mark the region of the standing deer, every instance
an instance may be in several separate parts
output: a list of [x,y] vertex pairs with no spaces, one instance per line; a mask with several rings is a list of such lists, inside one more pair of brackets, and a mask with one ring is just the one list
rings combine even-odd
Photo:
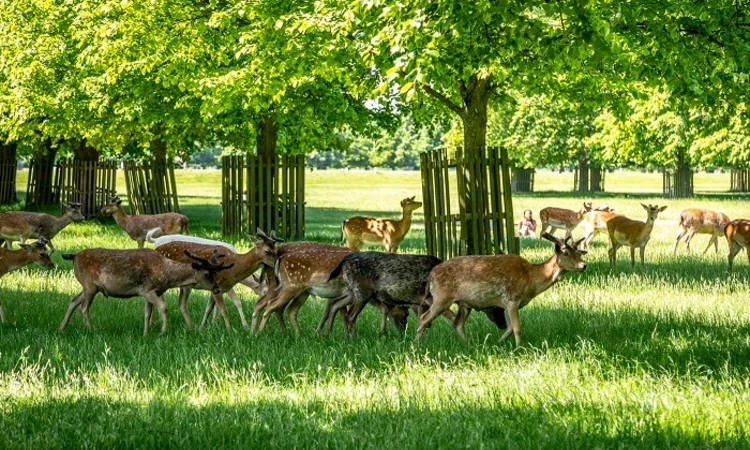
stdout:
[[158,308],[162,321],[161,336],[167,332],[167,307],[163,295],[166,290],[176,287],[198,285],[215,293],[221,292],[215,280],[218,273],[231,269],[233,264],[227,266],[224,262],[217,264],[216,260],[224,255],[213,254],[210,261],[185,252],[191,263],[181,263],[168,258],[153,250],[148,249],[128,250],[116,250],[96,248],[81,251],[77,254],[63,254],[63,259],[73,260],[75,275],[82,287],[82,291],[74,297],[60,326],[60,332],[66,327],[74,311],[80,306],[85,325],[90,331],[92,327],[89,316],[89,308],[96,294],[100,292],[108,297],[119,298],[129,298],[140,296],[144,298],[144,336],[148,334],[154,305]]
[[466,340],[464,324],[471,310],[479,310],[485,312],[498,327],[508,326],[500,338],[500,343],[513,332],[517,348],[521,344],[521,327],[519,319],[519,310],[525,306],[534,298],[552,286],[568,271],[582,272],[587,268],[581,257],[587,253],[579,249],[582,238],[570,246],[568,237],[563,241],[548,233],[543,233],[542,237],[553,242],[555,246],[555,254],[541,264],[533,264],[518,255],[474,256],[456,257],[433,268],[430,275],[424,300],[431,298],[432,305],[420,318],[417,331],[417,339],[420,339],[424,331],[437,316],[447,311],[454,302],[460,306],[455,322],[455,330],[460,339]]
[[728,270],[731,274],[733,266],[733,261],[736,255],[744,248],[746,249],[749,263],[750,261],[750,220],[738,219],[728,223],[724,230],[724,233],[729,246],[728,263]]
[[586,213],[583,220],[584,232],[583,237],[584,235],[583,249],[588,250],[591,242],[596,235],[607,230],[607,222],[613,218],[621,215],[614,213],[614,209],[610,208],[607,206],[600,206]]
[[12,241],[19,241],[22,245],[31,236],[31,227],[27,220],[15,213],[10,212],[8,213],[0,213],[0,239],[5,241],[4,246],[8,249],[12,249]]
[[85,217],[81,212],[81,203],[68,203],[63,206],[63,213],[57,217],[44,213],[21,211],[15,211],[12,213],[20,216],[26,220],[30,227],[30,232],[29,237],[33,239],[39,239],[44,238],[48,241],[48,245],[53,252],[54,247],[51,241],[59,232],[73,222],[84,221]]
[[619,247],[625,245],[630,246],[631,264],[631,270],[634,269],[635,253],[636,246],[640,249],[640,254],[641,268],[644,264],[645,248],[650,239],[650,235],[659,212],[666,210],[667,206],[660,207],[653,205],[648,205],[640,204],[647,212],[647,218],[646,222],[636,221],[623,216],[612,217],[607,223],[607,229],[609,234],[611,246],[609,250],[609,257],[612,270],[616,270],[616,254]]
[[[154,250],[167,258],[182,262],[187,262],[186,250],[193,255],[206,259],[217,251],[225,254],[223,262],[234,266],[217,274],[216,278],[217,290],[213,290],[202,319],[200,327],[204,327],[208,317],[216,305],[223,316],[227,330],[231,328],[228,313],[223,300],[223,293],[227,293],[237,308],[243,327],[249,329],[242,307],[241,301],[233,290],[234,286],[247,280],[255,272],[264,265],[273,266],[277,257],[277,251],[274,240],[265,235],[261,229],[257,230],[258,239],[253,239],[254,247],[246,253],[242,254],[227,251],[226,247],[222,245],[210,245],[191,242],[172,241],[158,247]],[[192,285],[182,285],[179,300],[180,309],[185,320],[188,325],[192,324],[187,307],[187,302],[192,289]]]
[[110,198],[110,202],[102,208],[101,213],[105,215],[112,215],[117,223],[131,238],[137,242],[139,249],[143,249],[147,233],[155,228],[159,229],[159,233],[152,233],[153,235],[186,234],[189,230],[189,221],[187,217],[181,214],[172,212],[152,215],[135,215],[131,216],[127,215],[121,206],[122,201],[116,196]]
[[[50,257],[50,253],[47,248],[48,241],[42,238],[32,244],[21,244],[21,250],[11,250],[0,247],[0,277],[10,272],[21,268],[32,263],[36,264],[42,268],[49,270],[56,268]],[[0,302],[0,323],[5,322],[5,314],[1,300]]]
[[422,203],[414,200],[415,196],[401,201],[401,206],[403,211],[402,220],[380,219],[358,216],[350,218],[344,221],[342,225],[342,231],[348,247],[351,249],[357,249],[362,243],[381,244],[385,246],[386,252],[392,253],[396,253],[400,244],[403,240],[410,227],[413,211],[422,206]]
[[547,207],[541,210],[539,214],[541,225],[540,234],[538,242],[541,245],[542,234],[546,232],[549,226],[549,233],[554,235],[554,232],[558,229],[564,229],[566,238],[572,238],[572,230],[576,228],[583,218],[586,213],[591,210],[591,202],[583,202],[581,209],[577,212],[572,210],[554,207]]
[[722,213],[695,208],[691,208],[681,211],[679,225],[680,231],[678,235],[674,246],[673,253],[676,253],[678,245],[684,235],[687,250],[690,251],[690,244],[693,237],[696,233],[703,234],[710,234],[711,236],[707,246],[704,250],[703,254],[705,254],[713,243],[715,247],[715,251],[718,252],[718,237],[724,235],[724,229],[730,221],[727,215]]

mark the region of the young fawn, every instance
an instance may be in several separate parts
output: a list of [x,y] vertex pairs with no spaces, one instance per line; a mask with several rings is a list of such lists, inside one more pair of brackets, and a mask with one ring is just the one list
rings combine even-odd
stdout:
[[342,227],[343,235],[350,249],[356,249],[364,243],[381,244],[385,246],[386,252],[392,253],[396,253],[400,244],[409,230],[411,223],[413,211],[422,206],[422,203],[414,200],[415,196],[401,201],[402,213],[402,220],[379,219],[359,216],[350,218],[343,222]]

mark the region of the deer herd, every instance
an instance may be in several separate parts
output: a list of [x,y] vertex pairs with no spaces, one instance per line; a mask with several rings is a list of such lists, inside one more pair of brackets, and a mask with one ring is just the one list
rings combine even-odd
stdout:
[[[313,242],[285,242],[272,231],[269,236],[258,228],[249,252],[241,253],[228,243],[188,235],[188,217],[175,213],[129,216],[122,208],[120,199],[113,196],[100,212],[113,216],[117,224],[137,243],[138,249],[85,249],[76,254],[63,254],[62,259],[72,261],[75,276],[82,288],[73,298],[59,328],[64,329],[79,306],[86,327],[92,329],[88,311],[97,293],[114,298],[142,297],[144,301],[144,336],[149,332],[155,306],[161,319],[161,335],[167,331],[167,305],[163,296],[168,289],[180,288],[178,305],[187,327],[193,326],[187,303],[193,289],[208,290],[210,297],[200,324],[202,329],[215,309],[222,315],[226,328],[232,328],[223,295],[227,294],[237,309],[243,327],[255,334],[262,332],[271,316],[276,316],[282,330],[286,330],[285,311],[297,336],[301,331],[296,315],[311,295],[327,300],[316,332],[329,334],[339,314],[348,333],[353,336],[357,318],[367,303],[376,307],[382,315],[380,333],[386,333],[389,321],[403,333],[410,310],[416,312],[418,340],[438,315],[450,322],[459,338],[466,340],[465,323],[472,310],[483,312],[501,331],[501,341],[514,334],[516,347],[521,343],[520,309],[570,271],[583,272],[587,267],[582,258],[596,234],[606,230],[610,240],[609,261],[613,271],[616,267],[618,248],[629,246],[631,270],[635,264],[635,249],[639,248],[641,267],[656,218],[667,206],[643,205],[647,219],[641,222],[616,213],[606,205],[595,208],[588,201],[577,211],[556,207],[542,208],[540,236],[554,243],[554,253],[542,263],[533,264],[518,255],[464,256],[443,261],[433,256],[396,253],[410,228],[413,212],[423,204],[411,197],[401,201],[402,215],[400,220],[352,217],[342,223],[342,246]],[[60,216],[19,211],[0,213],[0,276],[33,263],[47,270],[56,268],[49,255],[54,251],[52,239],[71,222],[84,220],[80,204],[67,203]],[[750,262],[750,220],[730,220],[725,214],[692,208],[680,213],[679,230],[673,253],[684,236],[687,248],[697,232],[712,235],[704,253],[713,245],[718,252],[718,238],[723,234],[729,245],[728,267],[731,272],[734,256],[745,248]],[[242,283],[258,295],[249,325],[235,287]],[[356,251],[364,243],[383,245],[386,252]],[[581,224],[584,229],[582,237],[573,241],[573,232]],[[564,239],[553,236],[556,229],[565,230]],[[0,301],[0,322],[5,322],[5,314]],[[12,241],[20,241],[20,250],[12,250]],[[153,244],[153,249],[144,248],[146,242]]]

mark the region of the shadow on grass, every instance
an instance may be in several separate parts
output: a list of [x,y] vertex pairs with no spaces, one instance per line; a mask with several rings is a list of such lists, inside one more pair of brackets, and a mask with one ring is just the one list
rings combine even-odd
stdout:
[[548,403],[542,406],[522,405],[502,398],[497,406],[452,405],[449,401],[441,410],[400,404],[397,408],[355,409],[343,404],[339,410],[329,402],[288,403],[277,401],[195,404],[183,399],[171,400],[153,399],[143,403],[88,397],[52,399],[35,402],[14,401],[4,406],[0,426],[6,449],[23,448],[284,448],[554,448],[558,449],[595,448],[742,448],[747,444],[738,438],[704,437],[705,430],[686,433],[665,423],[653,412],[615,410],[617,405],[590,405],[568,399],[563,403]]
[[[513,198],[531,198],[535,197],[552,198],[585,199],[609,199],[613,198],[628,199],[646,199],[661,198],[663,193],[657,192],[599,192],[581,193],[573,191],[537,191],[533,192],[513,192]],[[750,199],[750,193],[728,192],[701,192],[699,191],[695,193],[695,199],[716,200],[721,200],[725,201],[736,200],[746,200]],[[663,201],[670,201],[666,197]]]

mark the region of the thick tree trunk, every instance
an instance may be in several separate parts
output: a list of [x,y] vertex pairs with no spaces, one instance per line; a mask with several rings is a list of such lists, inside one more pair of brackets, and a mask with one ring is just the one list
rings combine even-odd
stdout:
[[574,191],[581,193],[599,192],[603,191],[603,170],[600,166],[591,164],[587,156],[581,156],[578,161],[578,165],[575,170],[574,179]]
[[534,183],[535,169],[531,168],[526,168],[512,167],[511,170],[512,175],[511,186],[513,192],[534,192]]
[[97,205],[96,198],[97,174],[97,167],[100,155],[98,150],[88,145],[86,140],[82,140],[74,149],[74,171],[73,178],[78,184],[74,187],[78,195],[76,200],[82,204],[81,212],[87,217],[94,217],[102,205]]
[[53,147],[51,139],[46,139],[43,144],[35,148],[30,175],[29,184],[27,191],[26,205],[45,205],[54,204],[59,202],[59,190],[59,186],[55,186],[57,180],[53,180],[56,155],[59,148],[59,144]]
[[[256,225],[260,227],[267,233],[276,229],[278,220],[277,213],[274,209],[276,192],[275,191],[275,181],[277,169],[275,165],[276,148],[278,137],[278,124],[273,115],[269,114],[262,118],[256,125],[257,134],[256,141],[256,148],[258,159],[263,162],[256,170],[254,186],[249,186],[249,193],[256,202],[252,206]],[[264,166],[266,170],[259,170]]]
[[677,164],[675,169],[670,171],[665,170],[663,180],[663,196],[669,198],[689,198],[693,197],[693,170],[685,158],[685,154],[684,150],[679,150],[677,157]]
[[17,199],[16,184],[17,164],[16,160],[17,156],[17,146],[16,142],[6,143],[0,143],[0,204],[16,203]]

